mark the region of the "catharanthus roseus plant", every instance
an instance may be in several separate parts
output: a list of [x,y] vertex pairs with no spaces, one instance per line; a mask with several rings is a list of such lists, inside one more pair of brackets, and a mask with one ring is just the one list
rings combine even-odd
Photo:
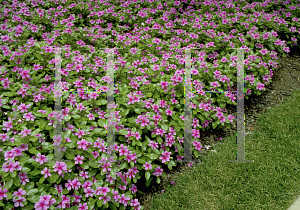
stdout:
[[[151,0],[145,1],[31,1],[21,2],[15,0],[1,2],[0,42],[1,54],[0,118],[2,123],[0,137],[1,170],[0,201],[1,208],[8,209],[137,209],[143,208],[135,197],[138,190],[136,184],[138,179],[145,176],[147,187],[154,181],[158,183],[167,176],[163,169],[164,164],[170,169],[184,156],[184,104],[185,94],[192,98],[192,120],[193,153],[196,158],[200,156],[202,146],[199,140],[202,131],[209,129],[217,129],[233,122],[234,116],[226,114],[226,104],[235,104],[236,92],[216,93],[205,91],[236,91],[237,65],[237,52],[234,48],[244,48],[245,86],[245,98],[254,93],[259,95],[271,81],[273,71],[277,66],[277,54],[289,53],[288,45],[295,45],[299,38],[299,3],[284,3],[285,7],[279,10],[271,9],[280,3],[276,1],[255,2],[250,4],[244,1],[175,1],[163,2]],[[107,85],[111,80],[107,75],[107,54],[109,50],[103,48],[114,48],[115,94],[116,138],[113,148],[115,155],[111,160],[107,160],[107,99],[105,94],[108,90]],[[56,113],[53,106],[54,90],[55,47],[64,47],[61,64],[62,86],[61,114]],[[185,50],[190,48],[200,48],[191,50],[192,81],[185,81]],[[62,145],[61,151],[66,161],[54,161],[54,146]],[[54,135],[55,120],[62,121],[63,133],[59,136]],[[194,92],[184,93],[184,85],[191,85]],[[287,43],[281,39],[282,33],[288,37]]]

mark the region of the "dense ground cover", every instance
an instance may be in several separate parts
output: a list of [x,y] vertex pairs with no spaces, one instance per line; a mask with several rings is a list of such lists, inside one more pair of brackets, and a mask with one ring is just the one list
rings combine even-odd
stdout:
[[[295,123],[299,122],[299,115],[297,107],[300,103],[299,98],[292,99],[294,105],[287,101],[296,90],[300,90],[300,62],[299,47],[293,47],[290,54],[285,58],[279,57],[278,67],[274,72],[272,83],[267,86],[267,90],[260,96],[250,96],[249,100],[245,100],[245,159],[249,160],[253,159],[255,162],[232,165],[226,161],[235,157],[236,126],[232,124],[230,129],[225,128],[218,131],[201,132],[200,142],[205,146],[204,150],[207,154],[201,159],[201,165],[195,164],[186,164],[180,165],[170,170],[160,184],[155,183],[148,187],[137,186],[144,194],[137,196],[140,202],[147,210],[154,209],[196,209],[243,209],[247,208],[272,209],[287,209],[300,195],[299,178],[299,145],[297,141],[300,129]],[[276,134],[270,137],[267,133],[270,127],[276,128]],[[228,107],[228,112],[236,116],[236,107]],[[259,119],[269,126],[259,126],[257,122]],[[238,180],[239,186],[235,185],[233,180]],[[282,127],[283,121],[287,122]],[[273,115],[270,120],[270,112]],[[253,183],[264,183],[259,185]],[[208,164],[204,168],[203,164]],[[282,168],[284,162],[284,171]]]
[[[2,97],[1,118],[3,131],[1,149],[4,156],[1,161],[3,171],[1,175],[5,182],[3,188],[7,199],[2,201],[9,210],[13,205],[25,209],[39,208],[39,204],[55,208],[85,209],[90,208],[110,208],[132,206],[135,210],[140,208],[138,201],[133,199],[137,190],[135,184],[139,178],[145,177],[148,185],[155,180],[159,184],[161,178],[166,176],[162,165],[172,169],[183,156],[184,76],[184,63],[183,50],[189,47],[198,47],[202,49],[192,52],[192,64],[198,63],[192,71],[193,79],[193,86],[198,92],[189,96],[193,98],[193,137],[198,140],[201,130],[217,129],[232,122],[234,116],[225,114],[225,104],[235,104],[235,94],[214,94],[202,92],[209,90],[235,90],[237,55],[230,47],[254,47],[245,51],[245,74],[246,97],[252,94],[260,94],[264,87],[272,81],[272,68],[276,68],[276,54],[282,55],[289,50],[287,44],[295,45],[299,36],[299,5],[289,2],[269,2],[249,4],[245,2],[185,2],[176,1],[162,4],[156,1],[144,2],[93,2],[49,1],[45,2],[13,1],[13,3],[3,2],[1,33]],[[115,69],[116,97],[116,110],[118,121],[116,137],[117,159],[127,161],[119,165],[113,162],[105,163],[105,145],[98,140],[105,140],[107,115],[105,117],[106,98],[104,93],[88,93],[80,91],[96,88],[106,90],[106,54],[97,47],[122,47],[123,50],[115,50],[118,65]],[[64,46],[69,49],[63,52],[62,71],[62,86],[64,90],[76,89],[80,93],[64,93],[62,98],[64,139],[53,141],[54,110],[49,107],[53,101],[53,93],[54,49],[49,47]],[[66,148],[65,158],[74,162],[53,162],[53,144],[60,143]],[[200,156],[201,142],[194,140],[193,153],[196,157]],[[152,119],[147,121],[141,113],[149,111]],[[286,43],[280,39],[283,34],[292,39]],[[286,9],[275,10],[281,3]],[[52,195],[54,205],[50,205]]]

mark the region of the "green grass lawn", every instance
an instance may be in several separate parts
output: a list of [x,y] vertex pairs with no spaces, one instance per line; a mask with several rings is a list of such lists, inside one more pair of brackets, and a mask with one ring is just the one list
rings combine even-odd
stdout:
[[228,162],[228,160],[235,160],[236,156],[236,138],[235,134],[228,138],[224,139],[224,143],[216,144],[216,152],[211,152],[203,158],[203,162],[182,175],[176,181],[175,186],[170,185],[163,194],[158,194],[154,197],[150,206],[145,206],[145,209],[158,210],[177,209],[175,210],[185,209],[194,210],[221,209],[227,210],[234,209],[288,209],[289,207],[300,194],[300,173],[299,169],[300,157],[300,91],[294,91],[283,103],[269,110],[257,118],[257,127],[253,130],[251,134],[245,136],[245,160],[254,160],[254,162]]

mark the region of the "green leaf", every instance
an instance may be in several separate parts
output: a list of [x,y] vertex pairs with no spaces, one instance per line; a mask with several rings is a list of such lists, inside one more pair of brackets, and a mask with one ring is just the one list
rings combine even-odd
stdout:
[[67,115],[69,116],[64,116],[64,122],[66,122],[70,121],[71,117],[72,116]]
[[128,135],[128,131],[125,129],[121,129],[119,132],[119,134],[124,135]]
[[163,141],[161,137],[159,136],[157,136],[156,139],[159,144],[162,144]]
[[51,177],[50,178],[50,182],[52,183],[56,183],[54,182],[58,179],[59,175],[56,173],[52,173]]
[[52,150],[54,149],[54,145],[48,142],[43,142],[42,144],[42,148],[45,150],[49,150],[47,151]]
[[70,169],[76,164],[74,162],[70,162],[70,161],[66,163],[68,169]]
[[128,163],[124,161],[124,162],[121,163],[119,167],[120,171],[121,170],[125,168],[128,167]]
[[28,191],[28,195],[30,196],[35,194],[40,191],[37,189],[32,189]]
[[49,192],[50,193],[54,195],[57,195],[58,194],[58,190],[56,188],[52,187],[50,187]]
[[35,130],[31,133],[31,136],[34,136],[40,132],[40,129],[39,128]]
[[89,199],[88,205],[89,209],[93,209],[97,200],[98,199],[91,199],[90,201]]
[[135,177],[133,177],[133,182],[136,183],[137,183],[137,178]]
[[100,207],[103,205],[103,200],[98,200],[97,202],[97,206]]
[[146,180],[149,180],[150,176],[150,172],[148,171],[146,171],[145,176]]
[[90,161],[88,162],[89,166],[91,166],[93,168],[99,168],[98,165],[97,161]]
[[4,210],[12,210],[14,207],[14,205],[10,203],[8,204],[6,204]]
[[151,154],[146,154],[146,156],[150,158],[152,160],[154,160],[158,158],[158,155],[153,153],[149,153]]
[[39,195],[35,195],[27,197],[27,201],[28,199],[31,203],[35,203],[34,204],[38,202],[40,198]]
[[35,154],[36,154],[36,148],[33,147],[28,150],[30,152],[28,153]]
[[54,155],[52,154],[50,154],[45,157],[49,160],[48,161],[53,159]]
[[35,184],[34,182],[28,182],[27,184],[26,182],[25,189],[27,191],[34,188]]
[[5,183],[5,187],[6,189],[10,189],[12,187],[13,183],[13,179],[11,179]]
[[26,167],[22,167],[22,172],[24,172],[28,173],[30,170],[30,169]]
[[63,136],[65,137],[63,138],[70,138],[71,134],[72,133],[70,129],[68,129],[68,130],[64,132]]
[[143,109],[134,109],[134,111],[138,114],[140,114],[144,111],[146,110]]
[[159,184],[161,180],[160,177],[157,177],[157,181],[156,179],[157,184]]
[[17,171],[14,171],[11,175],[12,178],[15,178],[17,174]]
[[168,131],[168,126],[164,124],[163,123],[162,128],[163,130]]
[[[154,98],[159,98],[159,93],[156,91],[153,97]],[[153,79],[152,80],[153,82]]]
[[80,115],[78,115],[74,114],[76,115],[71,115],[72,118],[76,119],[80,119],[81,118]]
[[89,167],[88,163],[84,162],[81,164],[80,165],[81,167],[85,169],[88,169]]
[[16,186],[20,186],[20,178],[17,176],[18,177],[14,178],[14,185]]
[[169,169],[172,170],[172,166],[175,166],[175,162],[172,160],[167,164]]
[[145,158],[143,157],[139,158],[137,160],[138,163],[145,164],[146,162]]
[[68,194],[69,190],[68,192],[67,188],[64,188],[62,192],[62,194],[65,194],[63,195]]
[[39,183],[43,183],[45,181],[45,177],[43,176],[42,176],[39,181]]
[[153,93],[149,92],[145,94],[149,97],[153,96],[152,95],[152,94]]
[[107,124],[107,120],[105,119],[99,119],[98,121],[98,125],[101,127],[104,127],[102,126]]
[[92,130],[94,131],[93,132],[97,134],[100,134],[101,133],[103,129],[97,128]]
[[149,184],[150,186],[152,179],[153,181],[153,177],[152,177],[146,181],[145,185],[148,187],[149,187]]
[[51,108],[47,108],[46,110],[46,114],[47,116],[51,114],[52,113],[52,109]]
[[29,138],[29,142],[30,141],[34,142],[38,140],[38,137],[34,136],[30,136]]
[[144,145],[143,144],[141,141],[137,140],[136,141],[136,145],[140,146]]
[[146,141],[145,140],[142,144],[142,151],[146,151],[147,150],[148,142]]
[[66,152],[64,154],[67,159],[72,160],[75,158],[75,154],[74,150],[73,150],[69,148],[67,148]]

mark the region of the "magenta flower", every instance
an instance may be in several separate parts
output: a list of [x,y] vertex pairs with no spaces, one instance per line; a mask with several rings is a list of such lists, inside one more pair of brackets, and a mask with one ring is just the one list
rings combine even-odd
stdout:
[[22,103],[18,106],[18,111],[20,111],[22,113],[27,112],[27,109],[32,105],[26,105]]
[[160,166],[158,166],[153,173],[153,175],[157,176],[157,177],[162,175],[163,169],[160,168]]
[[65,162],[59,162],[57,161],[53,167],[55,169],[52,171],[57,172],[58,172],[59,175],[63,174],[63,172],[67,173],[67,166]]
[[73,185],[75,190],[79,190],[78,189],[81,185],[81,184],[78,178],[74,178],[73,182],[72,180],[72,185]]
[[84,139],[80,140],[82,141],[77,141],[78,147],[78,149],[88,150],[87,149],[88,142]]
[[27,137],[25,136],[30,135],[32,130],[30,129],[25,128],[24,130],[19,133],[23,136],[21,137]]
[[4,127],[6,127],[1,129],[4,130],[8,131],[13,128],[12,125],[12,121],[8,121],[10,122],[4,122]]
[[259,83],[258,81],[256,89],[262,90],[263,89],[264,89],[265,84]]
[[37,161],[38,163],[43,164],[43,163],[48,161],[48,160],[45,155],[38,154],[36,159],[36,163]]
[[42,172],[41,170],[41,174],[44,174],[44,178],[50,177],[51,176],[50,169],[46,169],[48,168],[46,166]]
[[168,115],[172,116],[173,112],[172,110],[168,109],[166,111],[166,115]]
[[78,156],[74,158],[75,164],[82,164],[83,163],[82,159],[83,161],[84,157],[79,155],[76,155]]
[[25,201],[25,198],[20,196],[19,196],[17,200],[14,196],[13,200],[15,208],[16,207],[20,207],[18,206],[23,207],[25,206],[23,205],[25,204],[21,203]]
[[62,139],[61,135],[57,135],[59,136],[55,136],[53,137],[54,141],[53,145],[58,146],[59,146],[61,141],[62,141]]
[[143,166],[145,167],[145,170],[151,170],[152,169],[152,165],[150,163],[146,162]]
[[6,133],[4,134],[0,134],[0,141],[2,138],[3,143],[4,141],[5,143],[6,139],[9,139],[9,135],[8,137]]
[[15,197],[16,198],[18,196],[22,197],[22,196],[26,194],[26,191],[21,188],[20,189],[19,188],[17,192],[16,190],[13,194]]
[[85,108],[82,104],[81,102],[78,106],[78,103],[77,106],[76,110],[81,110],[79,111],[85,110]]
[[87,210],[88,208],[87,203],[81,204],[80,202],[78,210]]
[[77,138],[81,138],[82,135],[85,135],[84,130],[79,129],[79,132],[74,134],[77,136],[79,137]]
[[0,200],[3,200],[3,198],[7,198],[7,194],[5,194],[9,191],[5,188],[3,189],[4,188],[0,187]]

